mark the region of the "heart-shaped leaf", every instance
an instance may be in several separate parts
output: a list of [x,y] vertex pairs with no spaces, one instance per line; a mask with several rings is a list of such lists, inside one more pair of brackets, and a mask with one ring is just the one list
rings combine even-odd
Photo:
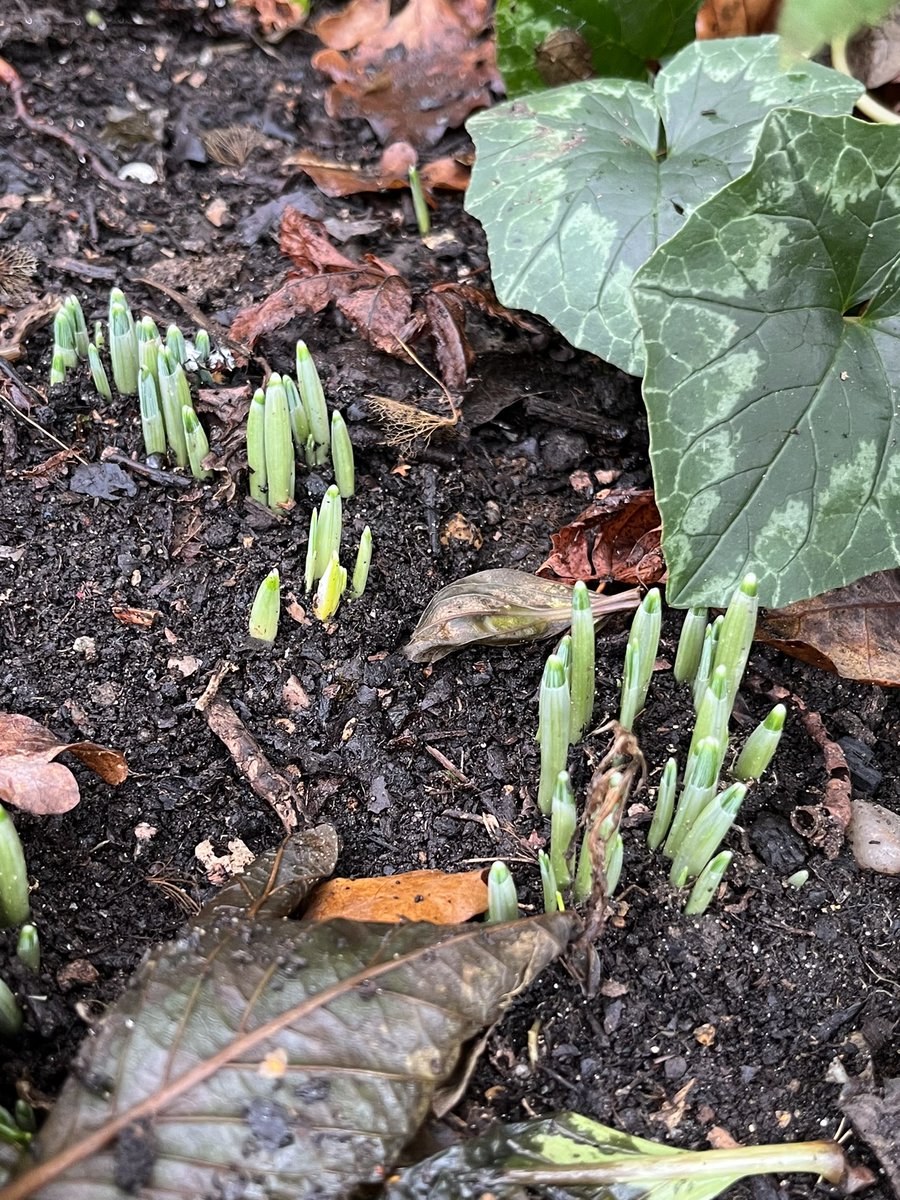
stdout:
[[436,1089],[453,1071],[464,1043],[500,1016],[509,1002],[567,943],[575,918],[566,913],[497,925],[376,924],[341,920],[313,922],[285,920],[299,898],[333,867],[337,845],[332,827],[322,826],[287,842],[277,853],[262,857],[203,909],[180,938],[154,950],[85,1050],[36,1143],[37,1166],[12,1182],[2,1195],[10,1200],[120,1200],[123,1192],[151,1200],[171,1200],[172,1196],[338,1200],[382,1180],[425,1116]]
[[644,354],[631,294],[632,277],[657,246],[678,231],[686,214],[742,173],[750,163],[762,121],[777,106],[794,106],[829,115],[850,110],[862,86],[827,68],[806,62],[782,71],[777,37],[760,37],[696,43],[680,51],[658,75],[654,85],[618,80],[594,80],[563,87],[492,109],[469,120],[469,126],[478,154],[466,203],[487,231],[494,284],[503,304],[535,311],[553,323],[571,342],[634,374],[643,374]]
[[646,0],[638,5],[632,0],[498,0],[495,17],[498,63],[509,98],[595,75],[647,79],[647,62],[672,54],[693,39],[695,16],[700,0]]
[[767,606],[784,606],[900,562],[900,387],[900,269],[897,257],[900,198],[897,133],[893,128],[782,110],[767,119],[751,171],[707,202],[640,272],[634,289],[648,351],[644,395],[649,410],[653,472],[669,570],[668,597],[676,605],[720,604],[748,570],[758,574],[760,600]]

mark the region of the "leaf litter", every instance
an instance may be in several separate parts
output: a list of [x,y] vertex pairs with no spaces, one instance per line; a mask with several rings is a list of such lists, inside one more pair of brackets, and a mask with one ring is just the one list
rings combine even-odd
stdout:
[[324,824],[281,843],[211,899],[177,939],[155,949],[91,1040],[36,1142],[36,1165],[0,1191],[1,1200],[20,1200],[36,1193],[44,1200],[115,1200],[123,1190],[141,1194],[244,1195],[249,1184],[267,1196],[349,1197],[361,1185],[382,1180],[423,1120],[433,1096],[454,1070],[464,1043],[498,1019],[515,995],[566,948],[577,918],[563,913],[495,925],[286,920],[318,882],[332,872],[339,849],[334,828]]
[[448,128],[458,128],[474,110],[487,107],[503,87],[496,66],[493,40],[487,36],[491,7],[488,0],[410,0],[393,16],[389,0],[352,0],[345,9],[320,19],[313,29],[326,48],[313,54],[312,65],[333,80],[326,94],[326,110],[330,116],[345,120],[362,117],[367,120],[382,143],[404,140],[419,148],[435,145]]
[[26,716],[0,712],[0,798],[3,802],[37,815],[59,814],[70,810],[80,802],[78,782],[68,767],[56,760],[61,753],[70,752],[108,784],[115,785],[124,781],[129,772],[124,756],[119,752],[89,741],[67,742],[59,739],[44,726]]

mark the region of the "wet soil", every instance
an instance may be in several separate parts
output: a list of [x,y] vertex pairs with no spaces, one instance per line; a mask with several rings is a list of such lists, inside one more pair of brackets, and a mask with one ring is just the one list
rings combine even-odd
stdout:
[[[77,491],[73,460],[41,469],[64,442],[93,464],[107,446],[135,456],[141,439],[135,405],[102,405],[84,378],[48,392],[48,329],[33,332],[15,369],[48,398],[27,413],[42,433],[4,402],[0,415],[0,709],[32,716],[68,740],[89,738],[123,751],[131,776],[114,789],[75,764],[83,801],[62,817],[19,817],[44,957],[39,979],[23,973],[4,934],[0,973],[15,986],[28,1016],[23,1039],[0,1048],[0,1103],[22,1094],[52,1102],[76,1050],[153,943],[171,936],[210,887],[194,848],[208,838],[219,853],[237,838],[258,853],[281,839],[276,814],[252,792],[194,704],[219,666],[233,663],[221,690],[275,765],[300,768],[308,801],[341,832],[341,874],[366,875],[511,860],[526,906],[539,900],[534,852],[548,832],[537,810],[536,693],[544,652],[540,647],[465,651],[430,667],[410,664],[400,651],[424,605],[441,585],[490,565],[536,569],[549,551],[549,535],[585,506],[573,472],[617,472],[616,486],[650,484],[638,384],[546,333],[530,334],[481,318],[469,322],[475,358],[461,429],[405,457],[383,444],[365,403],[371,393],[434,404],[440,399],[429,377],[365,346],[342,319],[329,310],[263,339],[259,349],[274,369],[289,369],[298,335],[313,348],[330,402],[345,412],[357,449],[357,495],[346,504],[348,544],[369,524],[377,547],[368,590],[326,629],[309,617],[302,586],[308,516],[329,480],[314,473],[301,476],[295,512],[277,521],[244,500],[245,485],[172,488],[129,474],[133,487],[108,500]],[[840,1079],[870,1071],[876,1081],[900,1074],[900,884],[859,870],[846,850],[831,862],[790,832],[790,809],[822,798],[826,766],[790,700],[791,718],[775,772],[755,790],[728,842],[736,857],[723,894],[702,919],[685,918],[643,836],[649,819],[639,797],[626,820],[626,862],[617,910],[599,946],[603,986],[588,1002],[562,964],[548,970],[496,1031],[455,1121],[461,1129],[570,1107],[645,1136],[703,1148],[718,1128],[745,1142],[832,1136],[840,1127]],[[313,38],[297,33],[273,49],[220,31],[207,13],[139,6],[101,8],[106,27],[87,30],[75,5],[41,25],[21,7],[0,48],[22,75],[32,110],[98,145],[108,109],[135,94],[161,110],[162,144],[116,152],[152,162],[163,181],[119,196],[59,143],[26,133],[7,107],[0,112],[0,239],[28,243],[40,256],[36,293],[78,292],[90,321],[104,314],[110,283],[123,285],[135,310],[191,325],[173,301],[134,280],[169,259],[174,284],[225,326],[240,307],[269,293],[287,267],[275,244],[271,203],[286,195],[330,222],[352,257],[375,252],[422,288],[439,281],[489,278],[483,237],[456,197],[442,195],[434,226],[450,235],[438,252],[420,243],[404,194],[330,200],[280,163],[292,146],[364,161],[379,151],[365,125],[339,126],[324,114],[321,80],[308,67]],[[900,811],[900,704],[889,691],[848,683],[760,647],[752,657],[744,723],[762,716],[774,685],[822,715],[830,736],[861,741],[874,754],[876,799]],[[668,615],[650,704],[639,724],[653,784],[668,753],[684,751],[691,731],[689,698],[670,681],[679,620]],[[245,621],[256,585],[274,564],[298,602],[271,649],[248,643]],[[245,120],[270,139],[240,171],[207,161],[201,131]],[[597,717],[615,714],[625,626],[612,621],[600,635]],[[550,399],[570,411],[566,424],[549,424],[528,411],[532,398]],[[574,780],[583,792],[600,734],[575,755]],[[752,1191],[806,1196],[812,1181],[758,1182]],[[149,626],[123,623],[120,609],[149,611]],[[218,228],[203,214],[219,199],[228,211]],[[784,882],[801,866],[811,877],[799,891]],[[464,145],[456,132],[435,153]]]

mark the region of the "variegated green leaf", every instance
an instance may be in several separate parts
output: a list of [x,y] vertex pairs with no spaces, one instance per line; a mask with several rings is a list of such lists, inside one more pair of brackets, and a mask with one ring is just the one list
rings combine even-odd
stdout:
[[632,0],[498,0],[495,18],[498,62],[509,98],[584,76],[575,75],[555,80],[549,76],[552,65],[551,40],[563,33],[575,35],[587,53],[590,75],[647,79],[647,63],[671,54],[693,39],[695,19],[700,0],[644,0],[639,5]]
[[620,80],[593,80],[564,87],[491,109],[468,122],[478,149],[466,206],[486,227],[496,292],[504,304],[537,312],[553,323],[571,342],[635,374],[643,373],[644,355],[631,293],[632,276],[658,245],[678,231],[686,215],[749,166],[762,120],[776,106],[795,106],[830,115],[850,111],[861,85],[815,64],[803,63],[783,72],[776,37],[700,42],[681,50],[657,76],[655,86]]
[[675,605],[718,604],[749,569],[757,573],[762,603],[779,607],[900,563],[900,137],[895,128],[783,110],[767,119],[751,170],[697,210],[677,235],[657,252],[635,279],[635,295],[648,350],[644,393],[650,418],[653,471],[670,573],[667,594]]

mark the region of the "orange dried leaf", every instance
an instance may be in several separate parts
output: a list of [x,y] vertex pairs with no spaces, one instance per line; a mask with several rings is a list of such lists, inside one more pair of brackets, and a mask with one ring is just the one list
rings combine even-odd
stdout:
[[661,547],[661,521],[652,490],[623,489],[618,491],[603,490],[576,520],[551,537],[553,551],[538,572],[545,577],[556,577],[571,583],[582,580],[649,586],[665,580],[665,567]]
[[77,782],[67,767],[54,761],[62,752],[69,751],[106,782],[115,785],[127,778],[128,768],[123,754],[91,742],[64,743],[36,721],[18,714],[0,713],[0,799],[9,804],[38,815],[58,814],[67,811],[79,803],[80,795]]
[[698,12],[696,23],[696,34],[698,39],[716,39],[760,34],[774,31],[780,6],[780,0],[706,0]]
[[776,610],[768,610],[760,617],[757,638],[813,665],[835,672],[844,677],[885,686],[900,686],[900,569],[872,574],[847,586]]
[[334,81],[325,98],[328,114],[341,119],[366,118],[383,144],[403,139],[418,147],[434,145],[449,127],[458,128],[474,110],[490,105],[492,93],[501,89],[493,42],[484,35],[490,20],[490,0],[411,0],[393,17],[387,0],[353,0],[344,10],[320,20],[314,30],[327,48],[314,54],[311,64]]
[[[405,142],[399,142],[387,147],[377,166],[366,167],[344,162],[340,163],[323,159],[311,152],[301,151],[291,155],[285,160],[284,165],[297,168],[309,175],[324,194],[335,197],[405,188],[409,188],[408,167],[415,165],[417,156],[412,146]],[[463,191],[468,187],[471,168],[453,156],[445,156],[422,165],[418,171],[423,192],[430,200],[435,189]]]
[[304,915],[306,920],[322,920],[340,917],[354,920],[399,923],[407,920],[446,924],[461,923],[487,910],[487,886],[480,871],[451,874],[436,870],[421,870],[393,876],[352,880],[337,877],[318,886]]
[[156,617],[160,615],[157,610],[147,610],[114,605],[112,609],[113,616],[122,623],[140,628],[150,629]]

